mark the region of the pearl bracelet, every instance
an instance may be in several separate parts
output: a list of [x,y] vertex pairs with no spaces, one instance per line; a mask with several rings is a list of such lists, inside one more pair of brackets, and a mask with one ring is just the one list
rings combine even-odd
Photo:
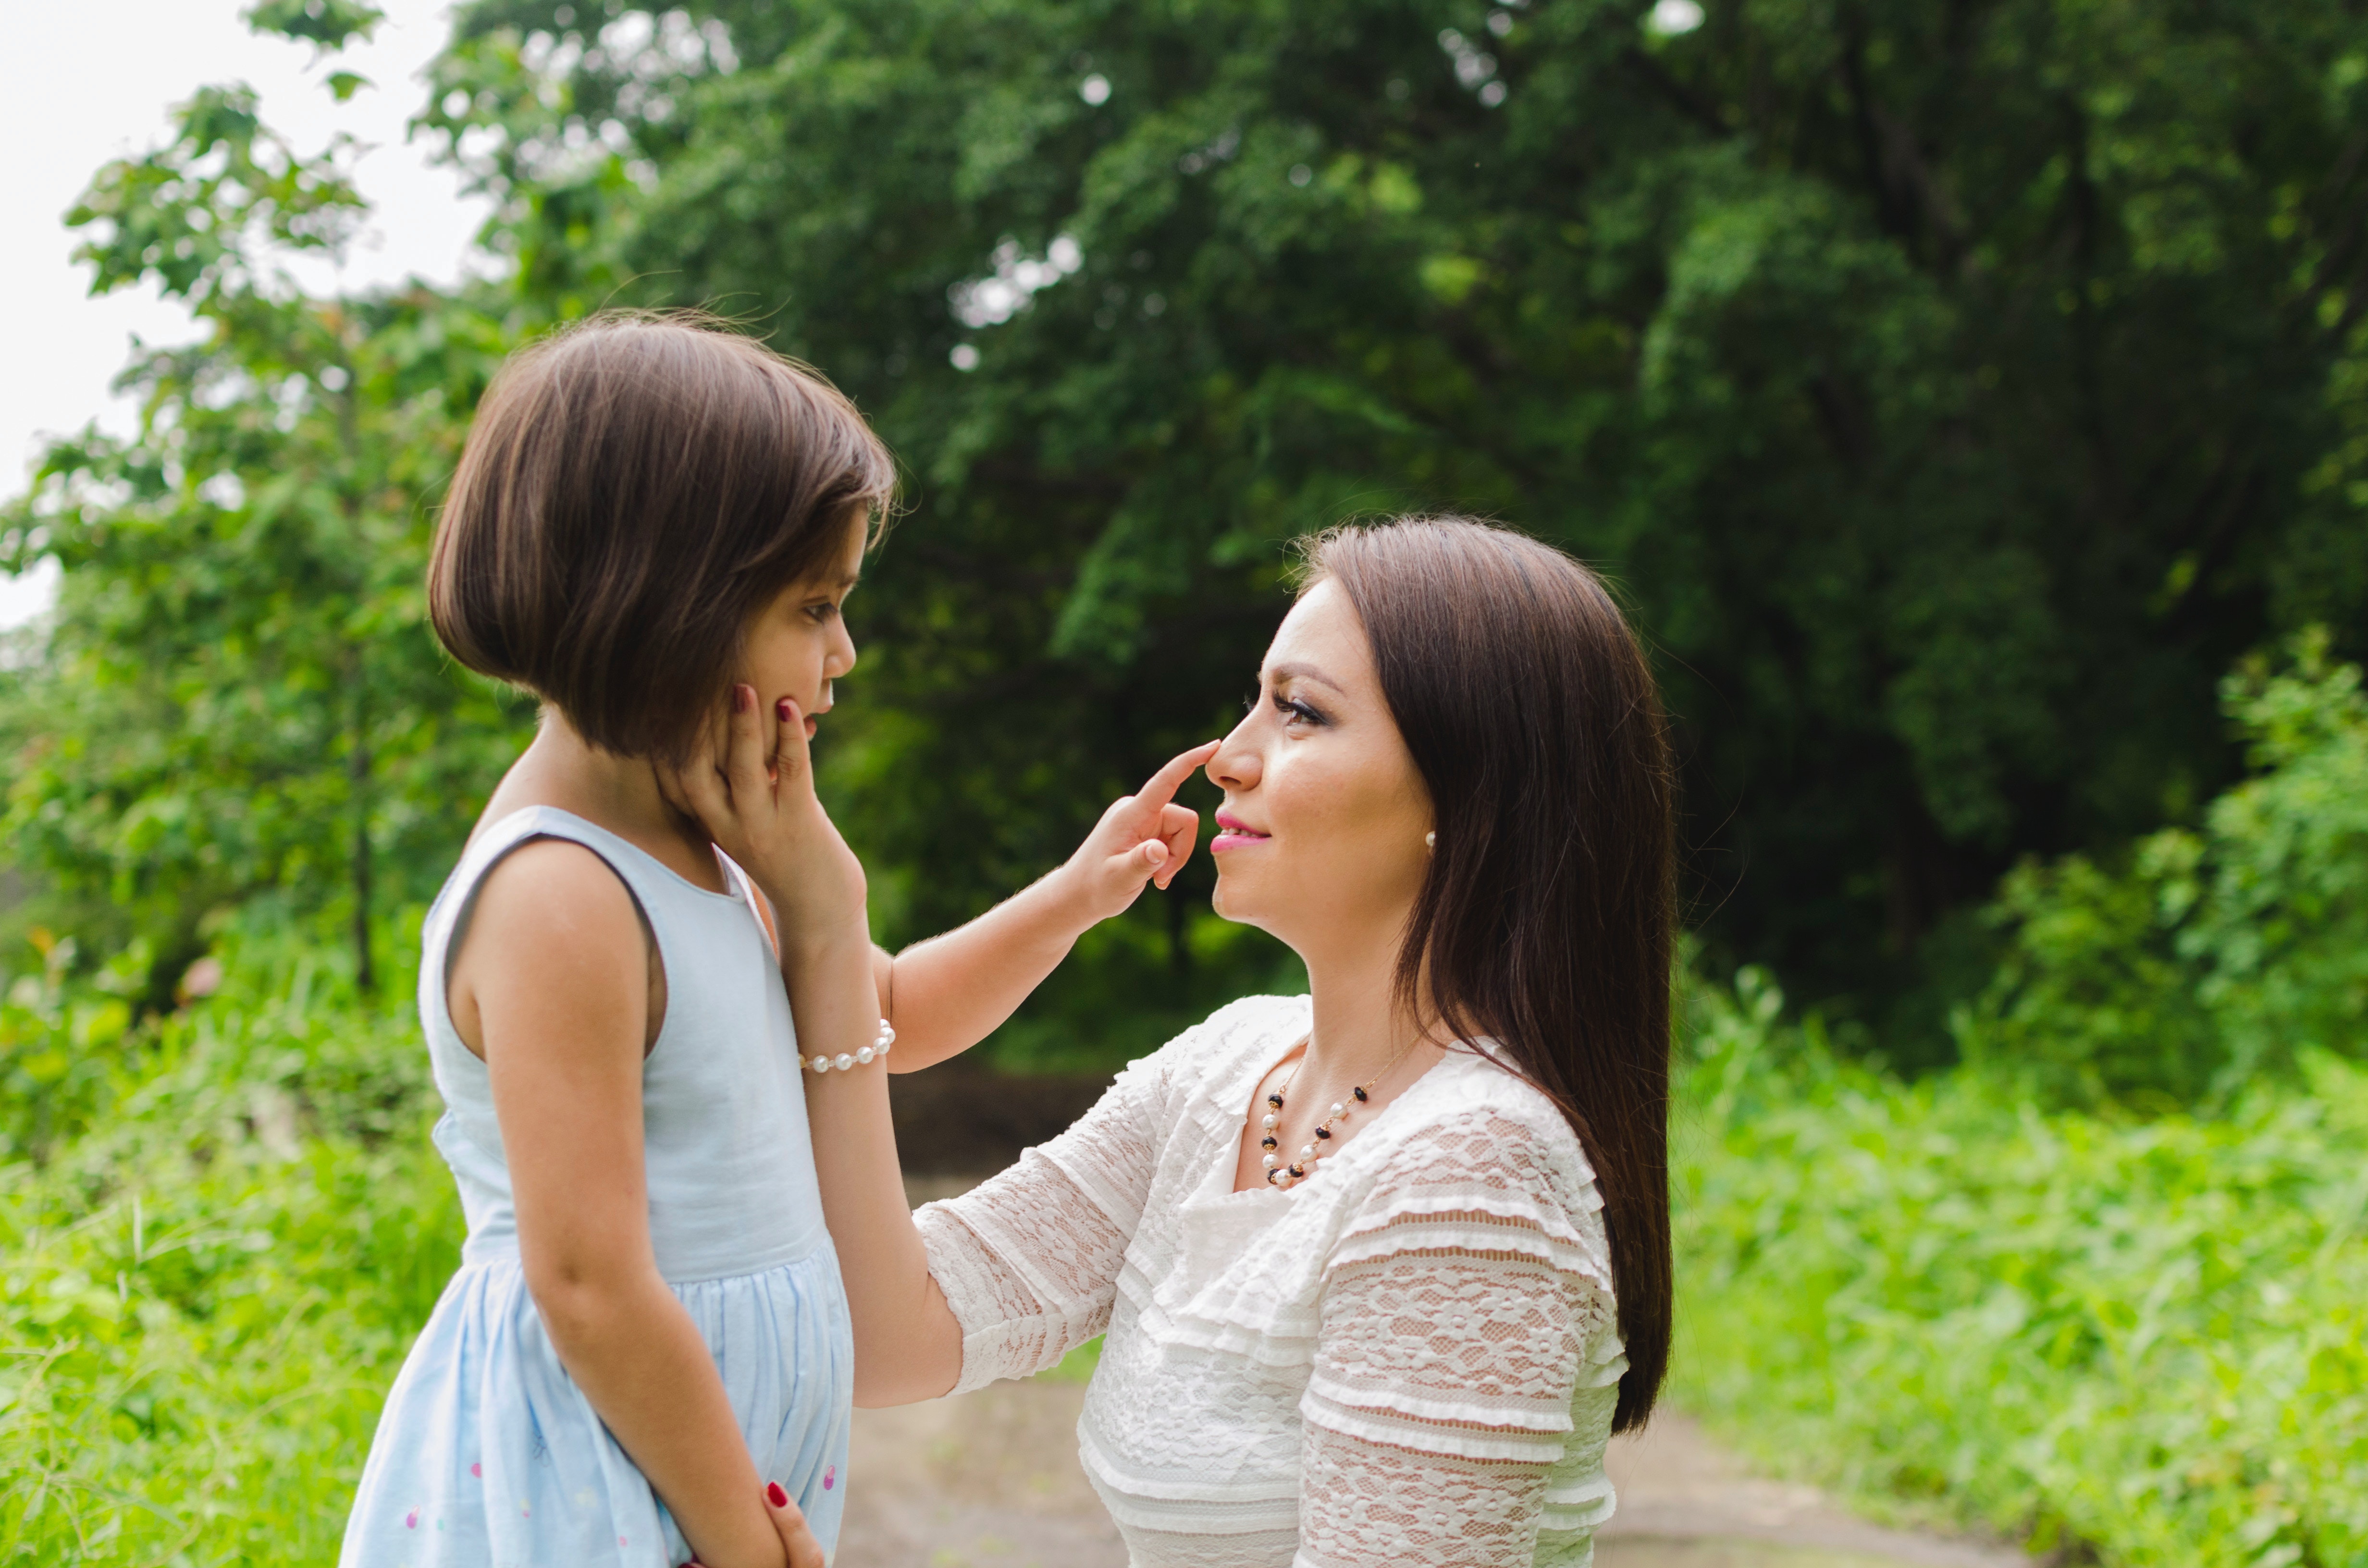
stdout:
[[819,1053],[809,1059],[802,1059],[801,1065],[818,1074],[826,1073],[834,1068],[845,1072],[886,1057],[895,1038],[895,1030],[882,1018],[873,1043],[852,1053],[841,1053],[836,1057]]

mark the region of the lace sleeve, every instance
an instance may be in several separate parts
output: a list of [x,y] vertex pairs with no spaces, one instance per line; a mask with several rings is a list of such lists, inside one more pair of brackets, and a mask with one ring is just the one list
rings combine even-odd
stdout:
[[1573,1428],[1573,1400],[1593,1342],[1611,1331],[1611,1304],[1588,1183],[1572,1179],[1525,1125],[1486,1110],[1426,1131],[1406,1146],[1335,1252],[1325,1287],[1304,1417],[1298,1568],[1343,1568],[1382,1561],[1417,1561],[1445,1568],[1529,1568],[1537,1550],[1550,1467],[1563,1457]]
[[1010,1169],[959,1198],[925,1206],[916,1215],[929,1267],[963,1333],[962,1370],[951,1392],[966,1392],[1000,1379],[1025,1377],[1048,1367],[1107,1328],[1120,1265],[1136,1227],[1154,1166],[1162,1069],[1157,1056],[1129,1067],[1092,1109],[1065,1133],[1028,1152]]

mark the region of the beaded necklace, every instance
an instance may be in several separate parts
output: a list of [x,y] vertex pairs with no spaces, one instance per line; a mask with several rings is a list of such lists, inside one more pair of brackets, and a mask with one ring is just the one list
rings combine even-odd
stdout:
[[1279,1129],[1287,1094],[1305,1062],[1304,1040],[1302,1059],[1284,1084],[1265,1096],[1269,1109],[1262,1119],[1261,1158],[1267,1182],[1283,1191],[1312,1175],[1315,1162],[1329,1153],[1336,1124],[1349,1119],[1356,1109],[1370,1104],[1370,1091],[1399,1065],[1411,1051],[1416,1041],[1410,1041],[1372,1081],[1351,1089],[1349,1101],[1331,1104],[1328,1116],[1316,1126],[1310,1142],[1301,1148],[1296,1158],[1286,1165],[1279,1153]]

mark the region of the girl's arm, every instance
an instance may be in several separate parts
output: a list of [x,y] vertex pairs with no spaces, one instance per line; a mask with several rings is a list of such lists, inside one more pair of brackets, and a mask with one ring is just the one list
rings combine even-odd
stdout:
[[1172,801],[1177,788],[1215,753],[1213,741],[1172,758],[1137,792],[1114,802],[1066,863],[1031,886],[957,930],[926,940],[892,958],[877,951],[872,963],[882,1010],[897,1031],[892,1071],[910,1073],[969,1049],[1001,1024],[1060,962],[1084,930],[1129,908],[1148,880],[1165,891],[1190,855],[1198,834],[1198,814]]
[[[785,1556],[757,1472],[708,1347],[657,1270],[648,1232],[640,1095],[648,1005],[647,939],[632,897],[607,864],[580,845],[547,839],[519,847],[487,876],[454,973],[472,999],[514,1190],[524,1275],[556,1352],[604,1422],[668,1506],[701,1561],[714,1568],[780,1568]],[[793,1568],[822,1564],[820,1548],[788,1559]]]
[[[740,687],[721,765],[686,770],[673,785],[723,851],[748,871],[778,911],[780,948],[802,1051],[834,1055],[868,1044],[883,1013],[865,933],[862,871],[814,796],[802,715],[787,699],[779,703],[770,765],[752,689]],[[879,1064],[809,1075],[808,1102],[821,1198],[841,1263],[855,1333],[857,1403],[874,1407],[931,1398],[949,1391],[963,1371],[964,1329],[938,1283],[904,1190],[883,1072]],[[996,1023],[1058,959],[1076,931],[1035,947],[1015,960],[1025,979],[1017,983],[996,971],[1004,960],[983,937],[1053,917],[1023,896],[1008,926],[991,915],[941,941],[939,953],[917,967],[923,1019],[966,1045]],[[1198,821],[1168,801],[1176,787],[1208,754],[1205,747],[1175,759],[1140,794],[1114,806],[1081,851],[1084,908],[1122,909],[1151,874],[1189,850]],[[967,982],[987,992],[987,1005],[964,1004],[950,988]],[[912,1006],[899,959],[897,1008]],[[907,1025],[900,1022],[895,1057],[905,1055]],[[1112,1278],[1123,1235],[1108,1252]]]

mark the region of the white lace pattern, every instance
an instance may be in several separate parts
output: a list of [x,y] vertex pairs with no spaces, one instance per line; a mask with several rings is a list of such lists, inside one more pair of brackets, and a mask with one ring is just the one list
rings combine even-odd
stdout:
[[1237,1141],[1256,1083],[1307,1026],[1306,998],[1255,997],[1231,1006],[1129,1069],[1080,1123],[973,1192],[919,1211],[931,1268],[965,1333],[961,1390],[1040,1370],[1099,1333],[1108,1335],[1079,1429],[1081,1458],[1141,1568],[1345,1568],[1387,1561],[1469,1568],[1584,1565],[1614,1498],[1600,1464],[1622,1370],[1609,1261],[1593,1176],[1567,1123],[1543,1096],[1474,1054],[1454,1053],[1364,1125],[1292,1191],[1231,1191]]

